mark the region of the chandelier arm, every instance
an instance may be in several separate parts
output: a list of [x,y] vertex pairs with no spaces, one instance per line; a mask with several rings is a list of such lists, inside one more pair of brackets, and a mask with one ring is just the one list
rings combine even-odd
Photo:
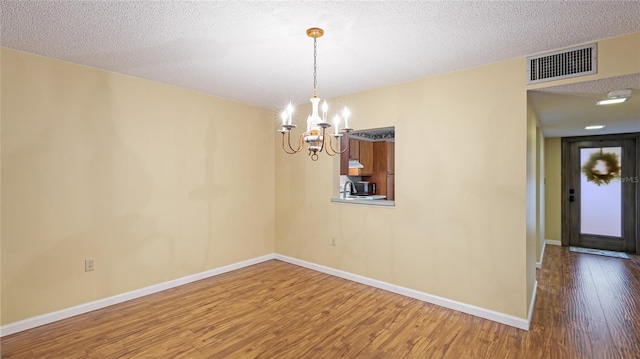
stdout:
[[329,141],[329,144],[326,149],[326,153],[330,156],[334,156],[336,153],[336,152],[333,147],[333,136],[329,136],[328,143]]
[[333,139],[331,135],[328,140],[329,144],[326,147],[325,153],[330,156],[333,156],[337,154],[337,153],[333,147]]
[[291,148],[290,142],[289,140],[289,145],[291,149],[292,150],[296,152],[294,153],[300,152],[304,147],[304,133],[302,134],[300,134],[298,138],[298,145],[297,149],[295,149]]
[[325,146],[325,138],[326,140],[325,133],[325,127],[322,127],[322,141],[321,146],[318,152],[322,152]]
[[342,154],[349,150],[349,143],[348,134],[345,138],[345,146],[346,147],[339,151],[339,150],[334,149],[339,145],[340,141],[338,140],[339,136],[329,135],[329,144],[327,147],[325,152],[330,156],[334,156],[337,154]]
[[329,145],[327,148],[327,153],[331,152],[334,153],[329,155],[332,156],[333,156],[339,153],[341,153],[340,152],[336,150],[334,145],[334,141],[338,141],[339,136],[330,135],[329,141]]
[[289,154],[293,154],[297,153],[301,151],[303,146],[302,142],[302,134],[299,138],[298,148],[297,149],[293,149],[291,145],[291,138],[290,140],[291,135],[291,131],[287,131],[287,140],[288,150],[285,146],[284,134],[283,132],[282,145],[284,151]]
[[[338,154],[342,154],[349,150],[349,131],[347,131],[344,136],[345,143],[345,147],[340,151],[336,151],[333,147],[333,144],[330,145],[332,146],[331,149]],[[336,139],[337,141],[337,136]],[[339,142],[338,143],[339,145]]]
[[349,146],[347,141],[347,144],[344,149],[343,149],[340,151],[335,151],[339,154],[342,154],[349,150]]
[[335,151],[339,154],[342,154],[349,150],[349,134],[347,133],[345,137],[345,148],[340,151]]
[[[287,149],[285,146],[285,134],[286,133],[282,132],[282,147],[284,151],[288,154],[295,154],[296,152],[294,151],[292,152],[288,150]],[[291,148],[290,144],[289,147],[290,148]]]

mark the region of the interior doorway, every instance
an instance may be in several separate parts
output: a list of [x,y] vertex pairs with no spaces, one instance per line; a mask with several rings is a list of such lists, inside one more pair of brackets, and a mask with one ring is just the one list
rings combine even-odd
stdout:
[[640,245],[638,241],[639,194],[640,148],[640,133],[576,137],[566,137],[562,139],[562,245],[628,252],[640,253]]

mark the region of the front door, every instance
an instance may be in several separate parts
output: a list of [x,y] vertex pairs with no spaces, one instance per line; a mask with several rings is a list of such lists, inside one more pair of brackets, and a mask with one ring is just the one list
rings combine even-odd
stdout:
[[563,245],[618,251],[635,252],[639,249],[637,244],[638,190],[638,134],[628,135],[563,138],[563,166],[562,170],[563,186],[563,222],[562,239]]

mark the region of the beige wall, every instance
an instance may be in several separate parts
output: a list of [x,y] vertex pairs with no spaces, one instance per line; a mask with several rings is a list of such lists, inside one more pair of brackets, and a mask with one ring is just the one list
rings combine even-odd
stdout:
[[[1,227],[2,221],[2,206],[0,205],[0,325],[3,323],[2,318],[2,289],[1,287],[2,275],[2,225]],[[1,157],[2,149],[1,151],[2,145],[1,147],[2,141],[2,103],[0,100],[0,204],[2,203],[2,168],[1,164],[2,162]],[[0,79],[2,76],[2,56],[0,56]],[[0,99],[2,99],[2,87],[0,84]]]
[[[536,273],[530,263],[535,260],[537,266],[542,264],[545,236],[545,208],[544,179],[545,175],[544,170],[544,136],[540,124],[539,117],[528,101],[527,105],[528,115],[527,119],[528,133],[528,152],[527,199],[527,278],[528,282],[527,290],[528,307],[531,308],[532,292],[536,284]],[[535,234],[531,228],[532,220],[535,215]],[[530,214],[532,210],[536,215]],[[535,144],[530,143],[535,140]],[[532,179],[535,184],[531,184]],[[534,235],[533,239],[530,237]]]
[[[282,254],[523,318],[527,315],[527,293],[533,290],[528,266],[535,270],[535,245],[531,264],[524,261],[528,249],[526,223],[527,151],[526,94],[524,80],[526,76],[524,59],[517,59],[334,99],[333,104],[348,104],[354,109],[353,126],[360,128],[396,126],[396,208],[385,208],[332,203],[328,200],[337,190],[335,186],[339,160],[324,157],[315,164],[304,155],[288,156],[277,150],[276,158],[276,251]],[[331,246],[331,237],[336,237],[337,246]]]
[[527,309],[530,306],[536,278],[535,271],[535,265],[538,258],[537,254],[539,229],[538,212],[538,186],[537,163],[538,165],[537,153],[537,126],[538,118],[527,101],[527,136],[526,159],[527,174],[526,177],[526,251]]
[[[536,262],[541,263],[545,229],[545,225],[544,178],[544,136],[540,124],[539,117],[532,105],[528,101],[527,109],[528,126],[536,125],[535,132],[535,200],[535,244]],[[530,126],[528,131],[534,131]],[[529,135],[533,136],[533,132]]]
[[537,187],[536,191],[537,205],[537,247],[536,249],[537,257],[536,261],[540,264],[543,257],[544,244],[545,240],[546,226],[545,215],[546,217],[545,208],[546,205],[545,200],[545,153],[544,136],[541,127],[537,126],[537,133],[536,143],[537,149],[537,164],[536,168],[537,178]]
[[561,239],[561,138],[545,138],[545,172],[546,180],[545,195],[546,211],[545,215],[546,229],[546,239],[560,241]]
[[[2,298],[2,323],[6,324],[266,254],[274,252],[274,130],[271,113],[265,110],[151,82],[4,49],[2,53]],[[95,271],[84,273],[84,258],[95,258]]]

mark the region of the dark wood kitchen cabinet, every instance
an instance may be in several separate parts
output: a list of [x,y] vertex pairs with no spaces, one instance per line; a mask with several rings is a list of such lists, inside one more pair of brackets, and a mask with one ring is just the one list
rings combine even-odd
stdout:
[[386,176],[387,177],[386,184],[386,191],[387,191],[386,195],[386,199],[389,200],[395,200],[395,175],[391,174]]
[[[340,175],[348,175],[348,169],[349,152],[348,150],[341,154],[340,155]],[[340,142],[340,150],[345,149],[347,144],[348,140],[346,136],[342,136]]]
[[360,171],[360,175],[364,176],[373,175],[374,151],[374,142],[364,141],[359,141],[359,159],[360,163],[364,166]]
[[349,159],[352,160],[359,160],[360,146],[359,147],[360,141],[361,140],[354,139],[350,139],[349,142]]
[[384,142],[387,144],[386,147],[387,170],[387,174],[395,174],[395,143],[393,142]]
[[395,174],[395,149],[394,151],[395,144],[394,142],[384,141],[380,142],[375,142],[374,149],[374,156],[375,160],[374,165],[374,173],[385,174]]
[[394,200],[394,187],[395,183],[394,179],[395,165],[395,143],[387,141],[374,142],[374,164],[373,175],[371,176],[370,181],[376,183],[377,194],[386,195],[388,200]]
[[[341,155],[341,174],[346,175],[346,174],[354,176],[369,176],[373,174],[374,149],[373,142],[359,140],[357,139],[349,139],[349,150]],[[348,160],[357,160],[363,165],[363,169],[348,169]]]

